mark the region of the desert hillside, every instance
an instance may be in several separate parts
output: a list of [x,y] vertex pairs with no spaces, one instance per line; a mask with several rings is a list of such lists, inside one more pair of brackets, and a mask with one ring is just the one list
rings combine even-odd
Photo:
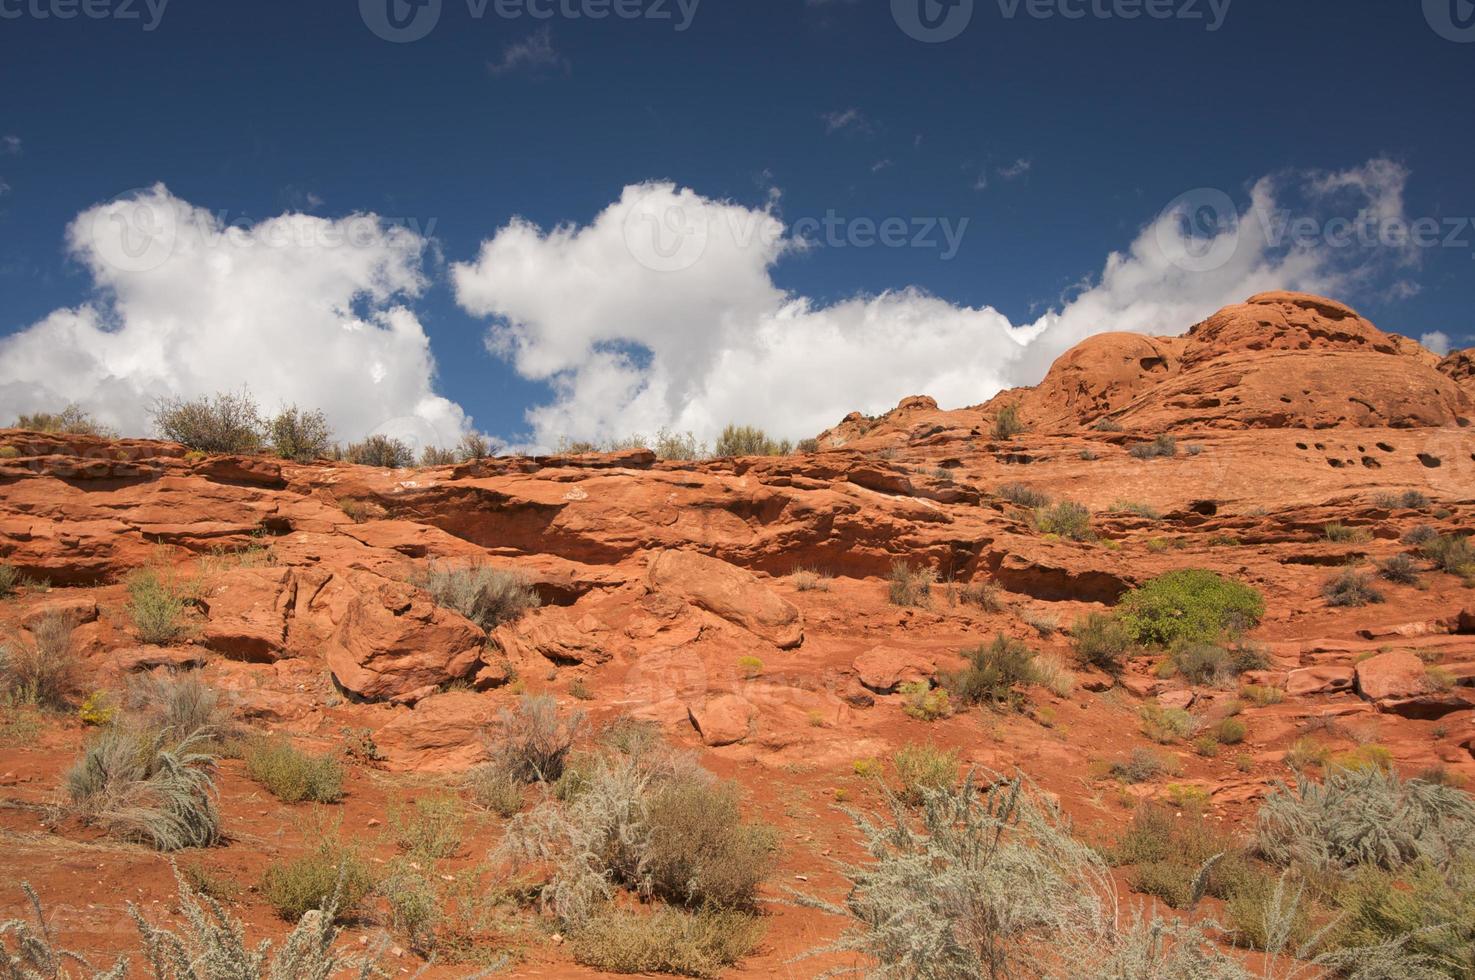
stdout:
[[[948,411],[921,392],[880,417],[849,416],[795,454],[674,460],[649,450],[477,459],[408,470],[197,451],[179,443],[0,429],[0,641],[8,651],[0,725],[0,917],[35,922],[19,883],[35,888],[59,946],[84,953],[99,970],[124,953],[140,977],[146,960],[129,904],[154,924],[189,932],[173,869],[258,938],[281,940],[323,891],[292,877],[316,854],[345,905],[336,948],[398,972],[460,977],[493,965],[513,976],[595,976],[630,967],[700,975],[811,977],[836,966],[871,969],[894,948],[865,931],[852,883],[874,857],[847,809],[920,822],[930,796],[972,773],[960,799],[1023,775],[1031,812],[1085,844],[1122,919],[1099,935],[1128,932],[1132,910],[1180,924],[1180,945],[1259,971],[1267,942],[1254,924],[1267,897],[1249,880],[1309,882],[1300,926],[1344,921],[1353,902],[1300,856],[1267,844],[1263,806],[1304,779],[1329,788],[1357,779],[1437,794],[1450,841],[1475,842],[1475,656],[1475,351],[1440,357],[1330,299],[1274,292],[1225,309],[1178,337],[1101,333],[1062,356],[1039,385]],[[581,814],[622,765],[655,787],[639,812],[677,828],[661,849],[593,870],[599,896],[575,899],[569,852],[591,845]],[[1475,867],[1424,851],[1364,863],[1395,891],[1415,881],[1469,906]],[[1420,949],[1436,975],[1475,976],[1469,923]],[[192,743],[166,721],[188,699],[211,726]],[[630,923],[672,914],[665,958]],[[140,774],[124,786],[98,757],[107,740]],[[1009,940],[1051,949],[1052,922],[1040,919]],[[1047,952],[1031,961],[1035,974],[1082,975]],[[169,792],[211,800],[213,825],[203,823]],[[209,781],[160,787],[172,765]],[[1387,937],[1334,932],[1341,951]],[[166,832],[140,812],[174,807]],[[1373,890],[1359,863],[1338,869]]]

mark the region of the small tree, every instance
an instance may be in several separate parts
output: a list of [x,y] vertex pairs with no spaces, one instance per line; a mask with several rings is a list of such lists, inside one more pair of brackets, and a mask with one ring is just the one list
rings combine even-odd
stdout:
[[189,400],[170,398],[160,400],[151,411],[156,429],[163,437],[200,452],[225,454],[254,452],[260,449],[265,437],[265,426],[256,403],[247,390],[237,394],[228,392]]
[[349,462],[360,465],[395,469],[413,466],[415,461],[414,453],[403,441],[381,434],[375,434],[370,436],[362,442],[350,445],[345,455]]
[[280,411],[267,425],[267,432],[273,449],[281,458],[304,462],[310,462],[329,453],[331,448],[332,435],[325,416],[321,411],[301,411],[294,405]]
[[995,418],[993,425],[993,435],[996,440],[1007,441],[1024,432],[1026,428],[1019,415],[1018,406],[1010,404],[1001,408]]

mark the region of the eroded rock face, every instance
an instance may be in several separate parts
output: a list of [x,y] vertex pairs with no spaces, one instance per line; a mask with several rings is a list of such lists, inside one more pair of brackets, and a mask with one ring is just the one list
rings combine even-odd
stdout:
[[1293,670],[1286,675],[1285,686],[1286,695],[1301,696],[1335,693],[1352,689],[1356,673],[1353,667],[1330,665]]
[[741,742],[751,733],[755,711],[754,707],[746,699],[734,694],[722,694],[687,706],[691,722],[700,735],[705,744],[711,747],[719,747]]
[[324,650],[324,658],[339,684],[354,695],[369,700],[412,702],[422,699],[449,682],[471,676],[481,660],[486,640],[484,632],[461,616],[436,606],[426,594],[405,582],[382,579],[362,573],[351,578],[357,593],[349,603],[344,618]]
[[208,617],[200,638],[203,645],[234,659],[263,662],[275,661],[286,656],[287,620],[295,605],[297,580],[293,570],[285,568],[246,568],[233,570],[220,576],[203,601]]
[[447,693],[424,698],[417,703],[413,710],[399,715],[374,733],[374,742],[387,767],[394,771],[443,773],[465,771],[488,760],[489,754],[484,734],[496,715],[491,703],[485,698],[469,693]]
[[1428,693],[1430,689],[1427,668],[1417,655],[1404,651],[1381,654],[1359,662],[1356,666],[1357,689],[1362,696],[1370,700],[1409,698]]
[[687,551],[667,550],[654,556],[648,565],[647,580],[650,588],[679,596],[694,605],[749,631],[782,649],[797,647],[803,642],[803,622],[798,609],[765,586],[751,573],[723,561]]

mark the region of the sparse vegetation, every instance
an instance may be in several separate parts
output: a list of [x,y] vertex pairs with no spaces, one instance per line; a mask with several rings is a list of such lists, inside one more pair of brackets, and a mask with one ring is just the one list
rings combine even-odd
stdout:
[[387,818],[390,831],[396,843],[413,861],[429,862],[453,856],[461,847],[462,828],[466,822],[465,809],[459,797],[441,794],[416,797],[406,805],[390,807]]
[[435,446],[427,445],[422,450],[418,463],[421,468],[429,468],[451,466],[459,462],[459,456],[455,450]]
[[1188,738],[1194,734],[1198,727],[1198,720],[1185,710],[1180,708],[1166,708],[1154,703],[1149,703],[1142,706],[1139,712],[1143,734],[1161,744],[1173,744]]
[[913,744],[905,745],[895,753],[892,759],[900,785],[900,799],[912,805],[921,805],[929,794],[947,791],[957,783],[959,778],[959,758],[956,752],[942,749],[930,744]]
[[258,452],[265,441],[265,426],[256,403],[247,390],[237,394],[228,392],[191,399],[165,398],[152,408],[153,425],[162,437],[179,443],[192,450],[210,454],[237,454]]
[[1324,526],[1324,535],[1327,541],[1335,543],[1365,543],[1371,540],[1371,533],[1364,528],[1355,528],[1337,523]]
[[1436,535],[1418,544],[1421,554],[1427,559],[1432,562],[1437,570],[1466,577],[1475,576],[1475,547],[1471,547],[1471,538],[1454,535]]
[[571,948],[575,961],[598,970],[621,974],[662,973],[703,978],[716,978],[756,948],[764,931],[760,920],[740,912],[716,910],[690,912],[661,905],[652,910],[606,909],[583,925],[574,935]]
[[985,612],[994,613],[1002,611],[1005,607],[998,588],[994,583],[987,581],[978,581],[963,585],[958,591],[958,597],[964,604],[973,606]]
[[903,710],[908,716],[925,721],[934,721],[951,716],[952,708],[949,692],[943,688],[935,688],[925,679],[902,684],[899,691],[903,698]]
[[1118,617],[1130,637],[1139,643],[1169,646],[1179,642],[1214,642],[1226,634],[1241,633],[1257,624],[1265,611],[1263,598],[1254,589],[1202,569],[1185,569],[1165,574],[1128,593],[1118,606]]
[[1384,596],[1374,586],[1370,576],[1351,569],[1347,569],[1325,581],[1321,593],[1331,607],[1359,607],[1384,601]]
[[555,783],[561,776],[575,741],[585,728],[586,716],[578,710],[560,718],[556,701],[547,696],[523,695],[513,709],[502,709],[497,718],[494,733],[488,741],[492,764],[513,778],[525,782]]
[[698,441],[692,432],[676,433],[663,428],[658,432],[654,446],[651,447],[659,459],[670,461],[692,461],[705,458],[707,454],[706,444]]
[[86,435],[112,439],[117,435],[113,430],[99,423],[78,405],[73,402],[56,413],[20,414],[13,427],[17,429],[50,434]]
[[1132,645],[1132,638],[1127,628],[1113,616],[1092,612],[1084,619],[1071,626],[1070,634],[1077,654],[1083,664],[1095,667],[1114,675],[1121,673],[1125,657]]
[[463,435],[457,447],[456,454],[460,461],[467,462],[489,458],[496,454],[491,441],[483,434],[476,432],[471,432]]
[[1050,498],[1046,494],[1019,483],[1007,483],[997,488],[996,493],[999,497],[1013,504],[1033,510],[1045,507],[1050,504]]
[[1004,405],[996,414],[992,427],[993,438],[1000,441],[1009,441],[1026,431],[1026,427],[1020,417],[1017,405]]
[[167,645],[182,639],[188,631],[185,613],[188,604],[185,590],[167,573],[157,569],[145,568],[132,573],[126,581],[129,598],[125,607],[140,640],[146,644]]
[[1392,493],[1381,493],[1375,496],[1374,500],[1376,507],[1387,510],[1419,510],[1429,506],[1431,502],[1425,494],[1415,490],[1409,490],[1400,494]]
[[1130,447],[1129,453],[1132,457],[1143,460],[1174,457],[1177,453],[1177,443],[1175,438],[1165,433],[1148,442],[1137,443]]
[[75,620],[64,614],[52,614],[43,618],[31,627],[31,640],[28,644],[18,638],[0,646],[0,706],[26,705],[55,710],[65,709],[76,688],[78,661],[72,643]]
[[453,610],[489,632],[504,623],[514,621],[526,612],[539,606],[541,599],[528,578],[518,571],[498,568],[475,561],[468,566],[456,567],[434,562],[427,571],[415,578],[414,584],[428,592],[437,605]]
[[1033,652],[1021,642],[1000,634],[989,644],[981,645],[965,652],[967,663],[963,669],[947,676],[944,683],[952,698],[965,705],[1019,708],[1023,702],[1023,695],[1018,686],[1035,682],[1038,676],[1035,666]]
[[1226,685],[1246,671],[1263,669],[1269,665],[1269,659],[1260,648],[1240,643],[1228,648],[1212,643],[1196,641],[1186,641],[1175,645],[1168,660],[1172,671],[1195,685]]
[[7,598],[17,593],[24,584],[24,577],[14,565],[0,563],[0,599]]
[[1071,501],[1062,501],[1053,505],[1037,508],[1034,513],[1033,524],[1041,534],[1052,534],[1075,541],[1091,540],[1094,535],[1091,529],[1091,513],[1085,506]]
[[332,448],[332,434],[324,414],[320,411],[302,411],[294,405],[282,410],[266,424],[266,434],[273,450],[279,457],[306,463],[328,455]]
[[80,760],[66,773],[65,786],[71,813],[117,837],[150,845],[161,852],[212,845],[219,839],[219,822],[213,778],[216,766],[214,756],[202,751],[203,739],[195,733],[178,740],[162,730],[130,727],[107,727],[88,740]]
[[1131,753],[1127,760],[1112,763],[1110,769],[1111,775],[1128,783],[1140,783],[1149,782],[1170,771],[1172,767],[1162,754],[1151,749],[1135,748]]
[[777,441],[770,438],[762,429],[746,426],[727,425],[714,446],[714,455],[718,458],[752,456],[776,456],[787,455],[792,452],[792,444],[787,440]]
[[301,752],[285,738],[255,738],[245,747],[244,756],[247,775],[283,802],[338,803],[343,797],[344,766],[333,755],[313,756]]
[[801,592],[818,591],[826,592],[830,590],[832,580],[832,576],[827,573],[811,568],[799,568],[792,573],[790,578],[796,590]]
[[1117,420],[1110,417],[1103,417],[1094,422],[1091,428],[1096,431],[1114,433],[1123,431],[1123,425]]
[[936,580],[936,573],[930,568],[914,568],[903,562],[894,562],[892,567],[889,579],[889,600],[893,605],[922,607],[930,604],[931,589]]
[[234,735],[235,727],[230,710],[218,691],[195,674],[152,673],[139,676],[130,681],[125,702],[128,710],[150,728],[161,730],[180,740],[192,733],[197,735],[208,744],[228,739]]
[[380,468],[397,469],[412,467],[416,460],[410,447],[400,440],[383,434],[375,434],[358,443],[350,444],[344,454],[347,461],[354,464]]
[[1151,521],[1161,520],[1161,512],[1149,505],[1144,503],[1131,501],[1116,501],[1111,506],[1111,511],[1118,513],[1128,514]]
[[356,848],[343,842],[335,828],[329,831],[319,829],[317,844],[305,853],[294,858],[274,862],[265,869],[260,886],[262,897],[285,921],[296,922],[311,912],[318,911],[342,920],[354,914],[375,886],[375,876],[369,864]]
[[1420,581],[1416,566],[1412,559],[1406,554],[1401,553],[1378,563],[1378,574],[1385,580],[1396,584],[1411,585],[1417,585]]
[[762,659],[751,655],[745,655],[737,659],[737,666],[742,675],[747,679],[754,679],[760,676],[765,668]]

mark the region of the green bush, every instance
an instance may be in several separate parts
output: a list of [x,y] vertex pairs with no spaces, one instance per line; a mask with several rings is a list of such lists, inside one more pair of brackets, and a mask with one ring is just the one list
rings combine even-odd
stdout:
[[942,749],[931,744],[909,744],[896,751],[892,759],[900,784],[900,798],[909,804],[920,805],[929,794],[950,789],[957,783],[959,775],[959,758],[956,752]]
[[247,391],[238,394],[224,393],[188,400],[169,398],[159,401],[152,409],[153,423],[160,435],[196,451],[217,454],[253,453],[260,449],[265,439],[265,427],[256,403]]
[[163,852],[211,845],[219,840],[219,817],[215,802],[215,757],[201,750],[203,739],[194,733],[180,739],[162,730],[108,727],[87,741],[81,759],[66,774],[65,785],[71,811],[87,823],[101,827],[112,836],[149,845]]
[[1170,654],[1169,665],[1173,671],[1195,685],[1226,685],[1246,671],[1265,669],[1269,664],[1268,657],[1257,647],[1239,644],[1231,649],[1211,643],[1189,641],[1176,645]]
[[411,467],[415,462],[415,457],[410,447],[400,440],[383,434],[369,435],[363,442],[351,444],[345,452],[345,458],[350,463],[378,468],[399,469]]
[[124,608],[133,623],[140,640],[147,644],[167,645],[183,638],[188,631],[185,614],[188,603],[184,590],[158,570],[149,568],[136,571],[127,578],[126,585],[129,597]]
[[113,430],[96,422],[91,415],[75,404],[69,404],[60,413],[50,413],[20,414],[13,427],[22,430],[52,434],[63,434],[86,435],[108,438],[115,438],[116,434]]
[[1400,942],[1414,955],[1424,957],[1444,975],[1466,978],[1475,977],[1475,860],[1465,855],[1443,870],[1427,862],[1417,862],[1397,873],[1374,868],[1362,868],[1336,892],[1335,903],[1340,914],[1326,945],[1352,951]]
[[936,573],[930,568],[914,569],[902,562],[894,562],[892,567],[889,579],[889,599],[892,604],[902,606],[927,606],[930,602],[931,588],[936,580]]
[[644,866],[651,893],[669,902],[695,908],[754,909],[759,886],[773,872],[778,838],[771,827],[743,822],[736,785],[691,779],[669,781],[652,796],[646,813],[647,839],[644,850]]
[[1114,617],[1098,613],[1091,613],[1086,618],[1075,623],[1069,631],[1078,657],[1083,664],[1096,667],[1114,675],[1121,673],[1125,657],[1132,645],[1132,638],[1126,627]]
[[918,680],[901,684],[899,693],[903,696],[903,710],[908,716],[925,721],[935,721],[950,716],[952,712],[951,700],[948,690],[941,688],[933,688],[928,680]]
[[1329,579],[1323,584],[1322,593],[1330,607],[1359,607],[1384,601],[1383,595],[1374,587],[1370,576],[1348,569]]
[[1213,735],[1218,742],[1225,745],[1233,745],[1241,743],[1247,734],[1247,727],[1243,721],[1236,717],[1229,717],[1220,720],[1213,728]]
[[246,745],[244,756],[247,775],[283,802],[292,803],[307,801],[319,803],[338,803],[343,797],[344,767],[340,761],[331,755],[317,757],[306,755],[283,738],[258,738]]
[[451,567],[436,563],[426,572],[415,578],[414,584],[428,592],[437,605],[453,610],[489,632],[504,623],[514,621],[530,610],[540,606],[541,599],[526,575],[515,570],[494,568],[478,561],[466,567]]
[[761,920],[741,912],[718,910],[691,912],[659,906],[648,912],[609,908],[580,926],[571,938],[572,955],[577,963],[602,971],[621,974],[658,973],[714,979],[755,949],[764,933]]
[[992,428],[993,439],[1007,441],[1024,432],[1026,428],[1020,417],[1017,405],[1010,404],[1002,407],[995,416]]
[[1150,749],[1137,748],[1132,751],[1127,760],[1112,763],[1110,769],[1111,775],[1126,782],[1135,784],[1152,781],[1170,769],[1170,763],[1160,753]]
[[313,849],[295,858],[273,862],[265,870],[260,886],[262,897],[286,921],[295,922],[311,911],[334,910],[339,920],[352,916],[375,887],[374,872],[357,849],[342,842],[336,833],[324,834]]
[[486,764],[476,768],[467,776],[467,788],[473,804],[505,818],[512,816],[523,808],[525,782],[496,764]]
[[1044,534],[1053,534],[1072,540],[1080,541],[1089,540],[1094,536],[1091,527],[1091,513],[1085,506],[1071,501],[1062,501],[1053,505],[1036,509],[1033,519],[1034,525],[1038,531]]
[[391,807],[387,816],[390,832],[397,845],[414,860],[426,863],[455,855],[460,848],[462,828],[466,822],[464,806],[458,797],[450,795],[419,796],[407,806]]
[[1436,535],[1419,544],[1421,554],[1435,565],[1436,569],[1452,574],[1469,576],[1475,570],[1475,548],[1471,544],[1471,538],[1453,535]]
[[279,457],[306,463],[328,455],[332,447],[332,435],[325,416],[321,411],[301,411],[294,405],[282,410],[266,424],[266,433],[273,450]]
[[746,426],[727,425],[715,444],[714,453],[715,457],[772,456],[787,455],[792,452],[792,446],[788,440],[776,441],[768,437],[762,429]]
[[1161,744],[1171,744],[1181,741],[1193,734],[1196,728],[1196,721],[1186,710],[1179,708],[1164,708],[1154,703],[1142,705],[1140,715],[1143,734]]
[[992,643],[976,647],[964,653],[968,662],[962,670],[947,676],[943,682],[953,700],[965,705],[985,704],[994,707],[1007,706],[1017,708],[1023,704],[1023,696],[1017,687],[1034,682],[1037,678],[1034,662],[1034,653],[1023,643],[998,634]]
[[1167,573],[1128,593],[1118,607],[1118,617],[1130,637],[1138,643],[1169,646],[1179,642],[1214,642],[1225,635],[1241,632],[1257,625],[1265,610],[1263,598],[1254,589],[1202,569],[1185,569]]

